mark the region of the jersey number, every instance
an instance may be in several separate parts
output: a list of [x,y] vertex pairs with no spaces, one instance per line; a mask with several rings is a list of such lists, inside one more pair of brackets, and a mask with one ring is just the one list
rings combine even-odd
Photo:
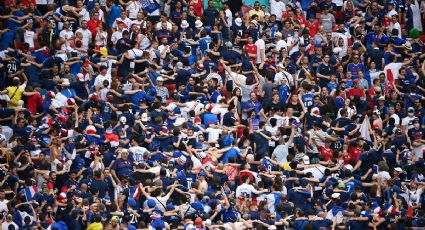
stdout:
[[16,72],[17,71],[17,67],[16,64],[7,64],[8,72]]

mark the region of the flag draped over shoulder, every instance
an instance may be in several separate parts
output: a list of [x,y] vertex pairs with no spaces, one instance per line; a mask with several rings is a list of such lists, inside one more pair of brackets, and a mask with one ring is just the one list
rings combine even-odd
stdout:
[[27,201],[31,200],[38,191],[37,186],[35,185],[32,186],[24,188],[25,198],[26,196]]

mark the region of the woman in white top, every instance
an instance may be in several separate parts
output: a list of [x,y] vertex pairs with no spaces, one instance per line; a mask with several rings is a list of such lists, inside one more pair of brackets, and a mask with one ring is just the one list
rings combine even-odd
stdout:
[[344,107],[338,110],[337,118],[340,118],[341,116],[341,111],[342,109],[346,109],[347,111],[348,116],[346,117],[349,119],[351,119],[352,116],[357,113],[356,110],[357,109],[353,106],[350,106],[351,102],[352,101],[348,98],[346,98],[344,103]]

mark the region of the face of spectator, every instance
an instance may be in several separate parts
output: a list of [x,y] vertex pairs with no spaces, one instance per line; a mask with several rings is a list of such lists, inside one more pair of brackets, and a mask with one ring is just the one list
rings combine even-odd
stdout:
[[120,18],[124,20],[127,16],[127,15],[126,11],[122,11],[120,15],[122,17]]
[[322,54],[322,49],[323,48],[320,47],[316,48],[315,52],[317,56],[321,56]]
[[421,106],[421,102],[419,100],[415,100],[414,105],[415,103],[416,108],[420,108]]
[[275,103],[278,102],[279,102],[279,95],[278,94],[274,94],[272,98]]
[[198,141],[202,143],[203,141],[204,143],[205,139],[204,135],[198,135]]
[[331,42],[332,40],[332,34],[331,33],[327,33],[327,36],[326,34],[328,42]]
[[404,78],[406,73],[406,70],[404,69],[400,69],[399,76],[399,77]]
[[128,158],[128,152],[127,151],[123,151],[121,154],[121,158],[124,160],[127,160]]
[[193,129],[192,131],[190,128],[187,132],[188,137],[192,137],[194,133]]
[[70,28],[70,23],[67,21],[63,23],[64,28],[67,30],[71,29]]
[[420,122],[419,121],[415,121],[414,123],[414,127],[417,129],[421,128],[420,127]]
[[55,181],[56,179],[56,173],[52,173],[50,176],[50,180],[52,181]]
[[254,8],[257,12],[260,8],[260,4],[259,3],[255,3],[254,6]]
[[251,100],[253,101],[257,100],[257,95],[255,93],[251,93],[250,96]]
[[396,91],[392,92],[390,96],[391,96],[391,100],[397,100],[397,96],[398,96],[396,92],[394,92]]
[[392,16],[392,22],[394,23],[398,21],[398,17],[396,16]]
[[77,176],[77,174],[75,173],[71,173],[70,176],[72,180],[76,180]]
[[121,31],[125,28],[124,27],[123,23],[119,23],[118,26],[118,30]]
[[137,15],[137,20],[142,20],[143,18],[143,13],[142,12],[138,12]]
[[346,107],[350,106],[351,100],[350,99],[346,99],[345,101],[345,105]]
[[249,44],[253,44],[253,38],[252,37],[248,37],[248,42]]
[[64,65],[64,71],[65,73],[69,73],[70,71],[70,66],[68,65]]
[[328,63],[330,58],[329,55],[325,55],[323,61],[326,63]]
[[118,225],[118,221],[116,219],[112,219],[110,222],[112,227],[115,229]]
[[22,128],[23,127],[26,125],[26,120],[24,119],[20,119],[18,123],[18,126]]
[[288,14],[288,18],[292,18],[295,17],[294,12],[292,11],[290,11],[286,14]]

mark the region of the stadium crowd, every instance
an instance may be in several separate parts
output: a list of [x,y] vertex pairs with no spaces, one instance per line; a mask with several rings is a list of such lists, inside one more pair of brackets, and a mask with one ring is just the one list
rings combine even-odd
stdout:
[[425,0],[270,0],[268,4],[258,1],[248,8],[239,0],[1,0],[0,16],[0,221],[2,230],[21,229],[25,230],[178,229],[190,230],[289,229],[346,229],[355,230],[378,229],[425,229],[424,181],[425,117],[425,61],[423,24],[425,20]]

